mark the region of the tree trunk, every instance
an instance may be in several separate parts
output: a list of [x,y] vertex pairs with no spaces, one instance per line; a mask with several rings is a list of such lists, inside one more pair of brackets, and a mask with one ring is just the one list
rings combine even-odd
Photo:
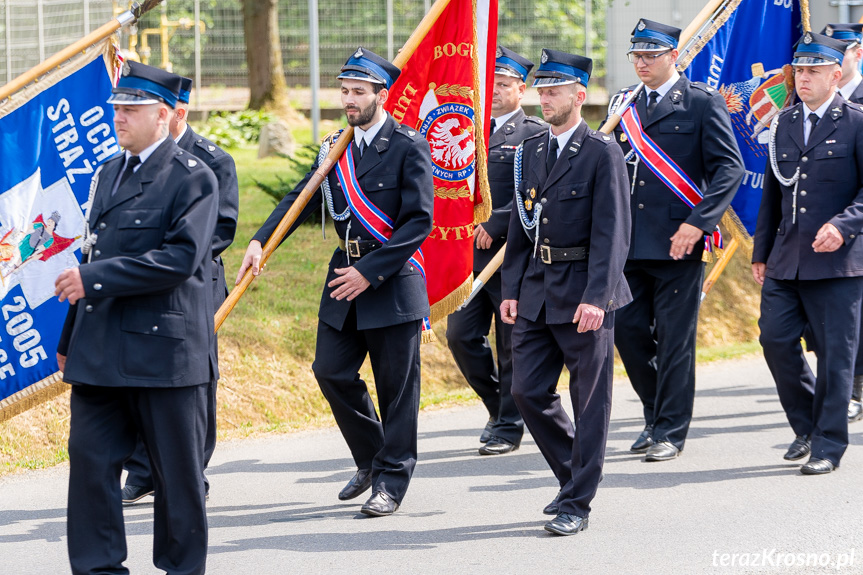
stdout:
[[278,22],[278,0],[242,0],[246,54],[250,92],[249,109],[269,109],[281,115],[286,113],[288,108],[287,88],[284,73],[280,46]]

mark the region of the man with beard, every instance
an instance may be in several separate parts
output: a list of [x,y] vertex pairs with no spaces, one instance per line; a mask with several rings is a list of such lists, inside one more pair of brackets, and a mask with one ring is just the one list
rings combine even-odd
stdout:
[[[624,158],[610,136],[591,130],[580,116],[593,63],[589,58],[545,49],[535,76],[544,118],[551,129],[525,140],[517,153],[515,177],[519,183],[515,198],[518,208],[512,210],[503,270],[503,298],[501,314],[504,321],[513,325],[513,396],[526,424],[559,483],[560,492],[542,512],[557,516],[544,527],[555,535],[572,535],[587,528],[591,502],[601,481],[611,404],[613,357],[614,311],[632,300],[622,273],[628,248],[630,220]],[[575,420],[573,426],[555,390],[564,365],[570,373],[569,391]]]
[[[478,449],[481,455],[500,455],[518,449],[523,435],[523,422],[511,394],[512,370],[511,347],[511,326],[502,322],[500,317],[501,277],[499,272],[492,275],[470,304],[448,316],[446,337],[447,343],[462,374],[483,402],[489,413],[489,419],[479,441],[486,444]],[[524,139],[547,130],[545,124],[537,118],[525,115],[520,104],[526,88],[526,79],[534,63],[500,45],[497,50],[491,111],[492,115],[488,157],[488,176],[492,197],[493,210],[489,220],[475,227],[474,272],[481,272],[506,242],[514,191],[513,166],[516,150]],[[488,339],[489,329],[494,317],[497,360],[496,364]]]
[[[382,108],[400,71],[388,61],[364,48],[358,48],[341,70],[341,99],[349,124],[354,127],[354,140],[298,219],[301,223],[321,205],[320,192],[325,195],[340,242],[331,259],[320,306],[314,372],[359,470],[338,495],[340,500],[351,500],[372,487],[372,495],[362,507],[360,512],[372,516],[392,515],[402,502],[417,460],[417,427],[420,392],[420,349],[422,320],[430,313],[425,284],[416,252],[432,229],[433,187],[430,149],[426,140],[417,131],[398,123]],[[283,199],[250,243],[237,277],[237,283],[250,266],[256,276],[260,271],[262,247],[318,166],[316,162],[303,180]],[[367,355],[371,360],[380,409],[380,420],[359,371]],[[391,236],[381,226],[391,225]]]
[[[628,58],[645,87],[634,106],[638,122],[638,141],[650,141],[672,160],[671,165],[651,161],[652,155],[645,152],[646,162],[618,126],[615,136],[628,159],[632,221],[630,248],[625,273],[634,301],[616,316],[615,343],[630,380],[643,405],[645,427],[630,449],[634,453],[644,453],[646,462],[674,460],[682,452],[693,413],[695,386],[695,354],[698,312],[703,278],[705,236],[711,235],[735,194],[745,172],[723,95],[705,84],[690,81],[675,69],[680,29],[642,18],[633,32]],[[628,91],[629,87],[612,100],[611,111]]]
[[[773,120],[763,192],[754,239],[751,272],[761,287],[760,341],[790,425],[797,436],[784,457],[789,461],[811,456],[799,470],[806,475],[828,474],[837,468],[849,442],[847,408],[860,329],[860,314],[863,291],[863,246],[858,237],[863,226],[863,111],[836,92],[846,47],[842,41],[808,31],[795,47],[793,65],[796,92],[801,102],[783,111]],[[807,326],[811,331],[811,342],[818,357],[816,377],[812,372],[801,350],[800,338]]]

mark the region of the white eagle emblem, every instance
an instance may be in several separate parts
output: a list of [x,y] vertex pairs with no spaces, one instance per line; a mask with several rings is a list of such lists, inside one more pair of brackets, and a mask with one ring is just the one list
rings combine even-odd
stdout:
[[432,157],[439,166],[457,170],[470,162],[475,152],[475,144],[470,130],[462,127],[457,118],[449,118],[435,126],[430,135],[429,141],[432,148]]

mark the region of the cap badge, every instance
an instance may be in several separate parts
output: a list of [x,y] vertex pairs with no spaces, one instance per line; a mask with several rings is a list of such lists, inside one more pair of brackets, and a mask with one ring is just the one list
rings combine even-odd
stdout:
[[827,26],[825,31],[825,35],[829,37],[832,37],[834,32],[833,28],[831,26]]
[[503,56],[503,54],[502,50],[500,46],[498,46],[496,50],[496,58],[499,58]]
[[130,65],[128,61],[124,62],[123,67],[121,72],[124,77],[129,75],[131,73],[131,69]]
[[544,64],[548,62],[549,56],[548,58],[548,53],[544,50],[543,50],[541,58],[541,63]]
[[813,40],[813,38],[810,32],[807,32],[804,36],[803,40],[804,44],[810,44]]
[[644,21],[642,20],[640,20],[638,24],[637,28],[639,31],[643,31],[646,29],[646,25]]
[[362,57],[363,55],[363,53],[362,48],[358,48],[354,55],[354,58],[358,59]]

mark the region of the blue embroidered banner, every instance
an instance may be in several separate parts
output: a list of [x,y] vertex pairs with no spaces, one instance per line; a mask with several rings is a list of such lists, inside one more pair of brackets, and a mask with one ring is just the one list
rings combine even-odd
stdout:
[[690,79],[704,82],[718,89],[725,97],[746,169],[744,179],[732,203],[732,207],[750,234],[754,233],[761,196],[764,171],[767,159],[767,144],[770,122],[783,106],[792,87],[791,63],[794,43],[803,35],[798,2],[791,0],[744,0],[726,23],[694,59],[686,71]]
[[25,402],[41,389],[56,384],[59,379],[56,348],[68,306],[54,298],[54,281],[62,269],[78,265],[91,178],[98,165],[119,151],[114,132],[112,107],[106,103],[112,86],[101,48],[97,46],[83,60],[55,72],[5,103],[0,110],[0,255],[0,421],[24,409],[18,402]]

